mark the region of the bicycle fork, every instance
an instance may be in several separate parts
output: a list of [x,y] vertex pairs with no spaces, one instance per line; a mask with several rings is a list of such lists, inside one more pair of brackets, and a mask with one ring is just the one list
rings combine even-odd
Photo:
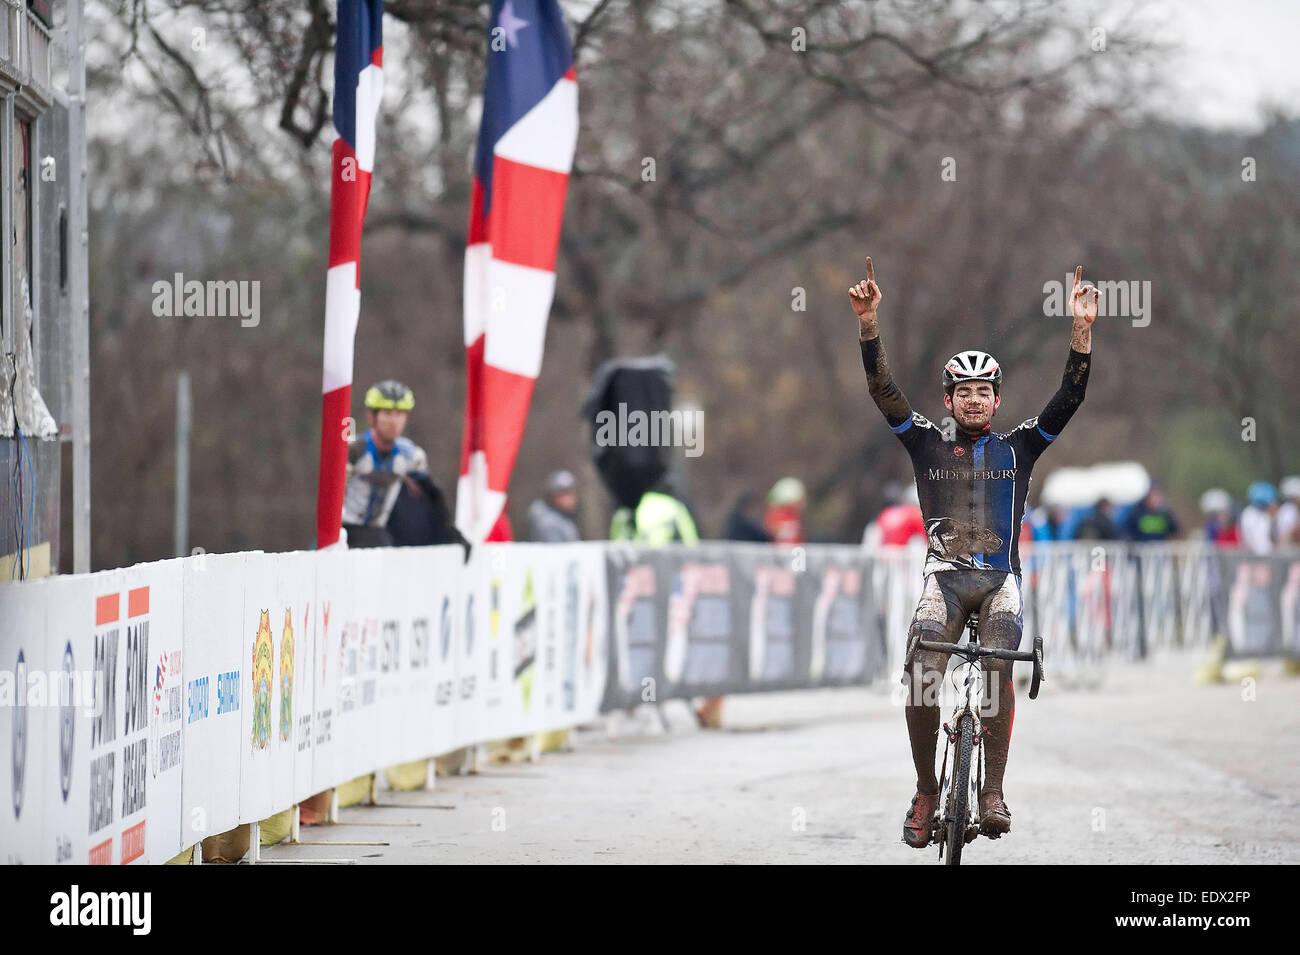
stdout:
[[982,699],[981,668],[968,664],[972,668],[966,677],[964,701],[953,711],[950,721],[942,724],[942,730],[945,735],[945,746],[940,781],[939,811],[932,829],[931,842],[939,845],[941,858],[944,851],[945,839],[948,828],[950,807],[956,802],[952,798],[949,752],[957,759],[956,747],[959,743],[961,719],[968,716],[972,721],[972,757],[974,765],[968,784],[966,816],[964,822],[965,842],[971,841],[973,833],[977,833],[980,825],[978,796],[983,787],[984,773],[984,741],[990,733],[980,720],[978,702]]

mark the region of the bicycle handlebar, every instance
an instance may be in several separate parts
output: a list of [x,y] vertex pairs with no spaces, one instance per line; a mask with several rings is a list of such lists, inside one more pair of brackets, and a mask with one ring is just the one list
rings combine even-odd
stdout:
[[1041,682],[1045,679],[1042,662],[1043,641],[1041,635],[1033,638],[1031,651],[1022,652],[997,648],[988,648],[969,643],[963,646],[952,643],[945,643],[929,641],[918,641],[918,649],[948,654],[955,653],[964,657],[972,666],[980,657],[989,657],[1004,660],[1030,662],[1034,665],[1029,694],[1030,699],[1037,699]]
[[1006,660],[1025,662],[1031,662],[1035,659],[1032,651],[1016,651],[978,646],[964,645],[926,641],[919,641],[918,648],[924,650],[945,653],[956,653],[970,659],[981,657],[989,657]]

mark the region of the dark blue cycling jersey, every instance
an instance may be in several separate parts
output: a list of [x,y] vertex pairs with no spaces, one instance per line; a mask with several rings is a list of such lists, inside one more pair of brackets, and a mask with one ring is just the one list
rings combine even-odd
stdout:
[[890,375],[879,337],[860,343],[871,395],[911,457],[927,536],[926,574],[937,571],[982,569],[1001,570],[1020,575],[1018,541],[1032,469],[1039,456],[1058,435],[1083,400],[1092,356],[1071,349],[1061,387],[1038,417],[1028,419],[1009,432],[972,434],[956,429],[950,441],[937,426],[920,414],[914,412]]

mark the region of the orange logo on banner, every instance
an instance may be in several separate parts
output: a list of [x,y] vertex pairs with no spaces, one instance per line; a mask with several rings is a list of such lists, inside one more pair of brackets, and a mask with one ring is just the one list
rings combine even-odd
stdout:
[[96,626],[117,621],[120,615],[120,594],[115,593],[97,597],[96,602]]
[[128,594],[128,617],[134,617],[149,614],[149,590],[147,586],[130,590]]
[[145,820],[122,832],[122,864],[127,864],[143,855],[145,850]]

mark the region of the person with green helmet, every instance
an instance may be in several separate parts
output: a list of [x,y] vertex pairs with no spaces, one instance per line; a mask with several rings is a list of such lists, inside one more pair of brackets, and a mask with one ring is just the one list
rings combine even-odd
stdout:
[[[342,523],[349,548],[456,542],[469,547],[454,525],[442,494],[430,478],[426,452],[403,434],[415,402],[412,390],[399,381],[388,379],[371,386],[364,395],[368,430],[349,444]],[[403,520],[393,521],[395,509]]]
[[764,527],[776,543],[793,546],[804,543],[803,514],[806,503],[806,492],[803,484],[798,478],[784,477],[777,481],[769,492],[764,513]]

